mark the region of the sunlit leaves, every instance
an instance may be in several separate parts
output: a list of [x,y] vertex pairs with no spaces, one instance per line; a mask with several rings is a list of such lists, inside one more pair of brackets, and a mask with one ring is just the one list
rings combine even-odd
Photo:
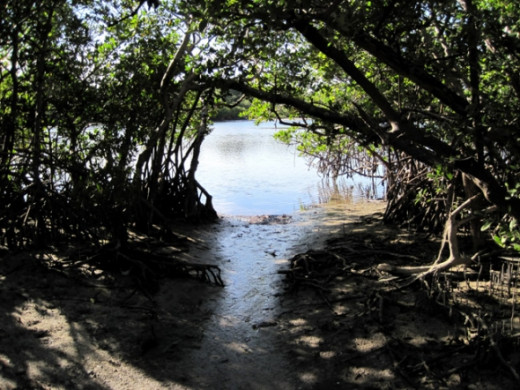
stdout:
[[[168,75],[171,79],[167,89],[160,95],[160,82],[188,27],[187,18],[178,17],[174,2],[150,9],[136,1],[118,0],[110,1],[9,2],[10,19],[2,18],[1,32],[12,30],[12,34],[3,34],[0,43],[2,58],[0,81],[0,106],[3,132],[1,142],[1,188],[18,188],[19,196],[28,197],[33,190],[27,177],[48,189],[47,194],[57,194],[65,200],[67,207],[77,208],[67,214],[74,216],[83,209],[89,209],[89,218],[98,218],[97,225],[108,227],[113,222],[101,209],[111,210],[133,199],[128,189],[136,154],[160,123],[186,75],[184,55]],[[181,121],[188,120],[187,108],[195,107],[197,93],[188,92],[184,96],[174,120]],[[165,135],[173,140],[181,138],[175,131],[175,123],[167,122]],[[43,211],[33,208],[33,212],[44,220],[55,221]],[[193,134],[192,126],[186,126],[182,133],[188,138]],[[191,118],[195,127],[201,121],[196,113]],[[66,223],[68,217],[56,220],[55,224]],[[1,197],[11,197],[15,194],[0,192]],[[186,53],[190,53],[196,43],[194,40]],[[194,62],[194,69],[201,65]]]
[[[317,155],[344,153],[340,163],[349,166],[349,156],[359,157],[359,144],[365,149],[365,156],[391,160],[381,149],[408,138],[408,148],[422,158],[427,154],[434,183],[439,186],[456,178],[454,167],[458,161],[478,160],[479,167],[500,186],[506,183],[513,189],[519,180],[520,140],[517,136],[520,88],[520,4],[504,0],[474,0],[471,11],[458,1],[423,0],[411,1],[355,1],[209,0],[145,2],[128,0],[56,1],[51,9],[48,2],[11,2],[7,11],[2,7],[0,29],[2,125],[7,122],[16,145],[26,148],[31,143],[35,102],[46,102],[42,111],[43,130],[55,129],[65,142],[47,154],[68,170],[74,154],[93,162],[97,157],[123,166],[130,155],[149,140],[188,77],[193,77],[181,105],[176,107],[175,118],[181,123],[198,103],[197,96],[214,81],[233,81],[262,92],[271,102],[254,101],[248,113],[258,119],[313,117],[307,133],[288,132],[281,136],[286,142],[298,141],[303,152]],[[311,44],[302,26],[314,29],[326,45]],[[190,37],[188,46],[165,74],[185,35]],[[409,131],[400,138],[389,132],[398,121]],[[37,67],[37,53],[49,55],[44,67]],[[188,134],[200,120],[195,113],[189,121]],[[207,94],[214,108],[220,104],[220,96]],[[281,98],[303,103],[289,107],[280,104]],[[86,130],[93,124],[100,125],[96,136]],[[40,148],[47,148],[52,137],[44,136]],[[350,121],[330,122],[330,118],[341,116]],[[47,32],[45,23],[52,15],[52,28]],[[176,141],[174,123],[167,129]],[[327,110],[328,116],[313,115],[319,110]]]

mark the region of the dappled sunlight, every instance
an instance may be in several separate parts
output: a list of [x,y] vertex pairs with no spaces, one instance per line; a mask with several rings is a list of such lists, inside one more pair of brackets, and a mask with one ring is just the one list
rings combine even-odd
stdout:
[[320,376],[315,373],[307,372],[303,372],[299,374],[298,375],[299,378],[303,383],[308,384],[312,384],[316,383],[319,377]]
[[[68,351],[66,355],[70,359],[75,359],[82,358],[92,352],[92,341],[88,337],[85,327],[92,323],[92,320],[79,324],[69,320],[66,315],[51,302],[37,298],[28,300],[15,308],[14,315],[15,320],[21,324],[24,329],[34,333],[36,338],[43,344],[50,348],[57,350],[64,350]],[[50,338],[51,334],[56,337]]]
[[0,7],[0,123],[0,389],[304,390],[308,389],[519,388],[520,380],[519,252],[520,248],[520,104],[520,6],[517,1],[495,0],[412,1],[158,0],[33,1],[5,0]]
[[370,335],[370,337],[365,338],[357,337],[352,340],[354,347],[358,352],[368,353],[372,351],[377,350],[385,346],[387,339],[382,333],[375,333]]
[[[458,362],[471,360],[472,356],[460,342],[464,336],[452,325],[448,326],[420,290],[392,291],[380,295],[381,286],[371,264],[377,263],[382,241],[400,243],[398,235],[374,223],[350,223],[348,231],[329,241],[327,249],[309,251],[300,266],[310,272],[306,277],[282,283],[278,270],[287,268],[291,252],[306,244],[308,229],[300,231],[300,242],[294,241],[294,228],[299,226],[297,221],[282,226],[254,225],[242,220],[229,223],[224,219],[212,238],[198,241],[190,255],[200,261],[213,261],[221,266],[227,285],[223,288],[185,279],[168,279],[163,281],[160,292],[152,300],[127,288],[103,285],[98,278],[74,286],[59,272],[47,269],[48,277],[26,280],[24,290],[16,290],[20,279],[16,272],[3,277],[2,285],[8,285],[6,322],[13,329],[12,334],[26,334],[24,346],[16,341],[14,347],[26,351],[21,358],[12,352],[1,350],[0,360],[5,371],[11,373],[2,384],[21,383],[14,378],[21,375],[54,388],[72,388],[60,378],[73,376],[86,386],[105,389],[144,383],[153,388],[200,388],[245,388],[257,390],[304,388],[379,388],[395,382],[397,388],[404,383],[397,369],[410,371],[437,384],[434,374],[444,371],[445,366],[432,366],[434,375],[425,371],[423,362],[436,361],[439,351],[453,350],[449,365],[457,367]],[[406,241],[401,247],[404,253],[414,243]],[[216,245],[219,233],[229,238]],[[371,235],[381,234],[384,239],[372,240]],[[280,237],[289,237],[288,242],[276,239]],[[273,257],[272,251],[276,252],[280,259]]]
[[408,344],[417,348],[426,347],[431,343],[435,343],[441,341],[447,344],[454,343],[460,335],[460,331],[455,324],[449,327],[446,326],[442,319],[430,317],[421,313],[415,317],[413,321],[406,321],[398,318],[395,322],[397,326],[395,331],[395,335]]
[[289,322],[292,326],[302,326],[307,324],[307,320],[306,320],[302,318],[297,318],[295,319],[290,319]]
[[[88,378],[110,382],[110,377],[102,377],[108,372],[110,376],[119,377],[126,377],[123,381],[130,385],[136,381],[146,380],[150,384],[160,385],[154,379],[147,374],[135,369],[134,364],[123,362],[115,362],[119,359],[112,353],[118,351],[119,343],[116,339],[107,338],[102,342],[103,348],[97,348],[96,341],[87,329],[100,329],[96,333],[102,334],[103,325],[90,318],[80,323],[68,319],[67,314],[56,308],[50,301],[35,299],[24,303],[15,309],[15,317],[25,330],[35,333],[35,341],[45,350],[39,351],[33,348],[27,350],[26,368],[23,373],[34,381],[42,383],[52,383],[59,380],[60,371],[69,371],[76,372],[78,376],[75,386]],[[73,382],[69,382],[64,388],[72,386]],[[41,320],[29,320],[36,317]],[[28,348],[27,344],[21,348]],[[6,356],[3,360],[10,360]]]
[[[1,264],[4,275],[1,287],[3,299],[0,303],[1,326],[0,331],[0,363],[2,367],[0,378],[0,388],[8,390],[18,388],[50,388],[54,389],[87,388],[105,389],[122,387],[132,389],[136,383],[145,383],[152,388],[161,388],[161,383],[147,367],[140,367],[139,358],[149,337],[154,335],[146,325],[151,308],[146,298],[125,288],[123,283],[118,289],[113,285],[103,285],[99,279],[89,279],[84,276],[80,283],[70,276],[65,275],[62,268],[59,272],[31,258],[3,258]],[[161,346],[161,353],[170,353],[172,346],[181,347],[196,340],[188,331],[180,331],[166,311],[161,315],[168,328],[156,327],[154,332],[169,343]],[[170,307],[176,316],[184,310],[183,306],[170,299]],[[190,324],[190,329],[197,329],[197,324]]]
[[360,385],[369,384],[373,386],[378,382],[387,382],[395,380],[395,376],[391,369],[378,369],[371,367],[358,367],[354,366],[349,368],[347,378],[353,383]]
[[351,307],[349,305],[343,304],[335,304],[332,306],[332,310],[338,315],[344,315],[351,311]]
[[319,353],[319,357],[322,359],[329,360],[327,359],[332,359],[338,356],[338,353],[335,351],[320,351]]
[[323,341],[323,339],[319,337],[309,335],[305,335],[297,338],[296,340],[296,344],[306,346],[314,349],[319,347],[321,342]]
[[[380,281],[380,276],[373,267],[392,253],[404,254],[433,253],[430,248],[436,243],[422,238],[420,248],[410,234],[378,223],[376,217],[345,225],[349,228],[329,241],[325,250],[312,249],[291,258],[291,272],[285,272],[290,293],[283,297],[282,306],[294,308],[283,314],[284,321],[283,333],[292,347],[290,355],[300,370],[299,378],[303,385],[319,388],[386,388],[390,385],[396,388],[420,387],[425,383],[432,388],[442,387],[444,379],[454,384],[463,382],[462,375],[445,375],[449,371],[474,361],[475,349],[469,347],[462,323],[452,318],[448,309],[435,303],[436,295],[431,297],[418,285],[405,289],[396,289]],[[476,375],[478,371],[465,371]]]
[[[76,371],[78,384],[96,380],[88,377],[87,373],[91,368],[88,363],[98,361],[102,352],[96,349],[84,326],[70,320],[65,313],[49,300],[31,296],[27,291],[23,295],[28,298],[13,307],[12,318],[17,325],[16,334],[32,334],[33,338],[13,339],[9,349],[4,346],[4,351],[13,348],[21,348],[24,352],[24,361],[17,360],[13,367],[18,374],[40,383],[58,384],[61,380],[60,376],[67,371]],[[12,363],[3,367],[10,367],[13,363],[7,352],[1,360]],[[12,388],[6,383],[2,383],[3,388]],[[61,387],[53,385],[53,389]]]

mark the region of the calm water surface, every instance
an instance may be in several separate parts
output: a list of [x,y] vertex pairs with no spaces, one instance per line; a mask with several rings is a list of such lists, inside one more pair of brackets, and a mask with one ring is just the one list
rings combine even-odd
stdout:
[[[198,180],[213,196],[213,203],[218,213],[224,215],[288,214],[317,204],[326,203],[335,193],[336,188],[322,179],[314,167],[309,167],[307,160],[299,154],[295,147],[286,145],[277,141],[273,137],[274,133],[282,128],[274,122],[267,122],[257,126],[251,121],[228,121],[215,123],[213,130],[203,143],[197,175]],[[375,195],[370,180],[359,178],[355,180],[341,180],[338,184],[344,197],[348,197],[355,201],[370,196],[381,196],[382,188],[377,186]]]
[[[313,388],[313,380],[303,380],[305,372],[296,373],[293,361],[283,352],[288,349],[287,340],[279,336],[278,317],[282,309],[278,296],[283,290],[283,282],[279,270],[288,266],[288,259],[298,253],[320,246],[328,235],[341,230],[342,224],[355,215],[366,201],[363,188],[351,181],[339,184],[342,195],[335,193],[338,188],[326,186],[314,168],[309,168],[305,159],[299,156],[295,148],[277,142],[272,138],[276,130],[274,123],[265,123],[257,128],[251,121],[218,122],[203,144],[196,178],[213,196],[213,205],[222,217],[219,224],[202,228],[201,241],[189,251],[189,261],[212,263],[220,266],[226,287],[212,291],[210,298],[202,301],[201,310],[209,315],[204,325],[204,337],[199,346],[185,356],[178,366],[189,389],[246,389],[251,390]],[[262,218],[252,216],[287,214],[273,223],[264,223]],[[331,198],[336,200],[325,204]]]

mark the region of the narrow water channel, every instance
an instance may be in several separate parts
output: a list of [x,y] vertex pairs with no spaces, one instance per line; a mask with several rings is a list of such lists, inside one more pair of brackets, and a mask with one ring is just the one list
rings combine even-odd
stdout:
[[357,214],[367,200],[362,197],[355,184],[343,186],[348,190],[341,195],[324,187],[320,177],[294,149],[278,143],[271,137],[275,130],[271,123],[256,129],[253,122],[220,122],[203,146],[198,179],[214,197],[214,204],[221,217],[220,223],[203,230],[205,240],[193,249],[194,260],[216,264],[222,269],[225,288],[215,291],[210,300],[204,303],[201,309],[210,313],[204,324],[204,336],[200,344],[183,359],[188,365],[186,381],[187,388],[228,389],[286,389],[305,388],[305,382],[293,369],[286,342],[279,336],[277,318],[283,308],[278,298],[283,291],[283,284],[278,271],[288,265],[288,259],[294,255],[322,245],[328,234],[339,231],[345,221]]

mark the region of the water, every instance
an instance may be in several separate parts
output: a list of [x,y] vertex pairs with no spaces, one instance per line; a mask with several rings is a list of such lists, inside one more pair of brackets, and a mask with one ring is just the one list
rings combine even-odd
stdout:
[[203,143],[200,158],[200,163],[197,173],[197,179],[213,197],[213,204],[220,215],[238,215],[287,214],[326,202],[332,197],[338,197],[338,186],[342,196],[354,201],[369,197],[382,197],[383,187],[377,186],[373,190],[371,181],[360,177],[353,180],[340,180],[335,186],[323,179],[313,167],[309,167],[307,159],[300,155],[294,146],[289,146],[275,140],[272,135],[282,127],[274,122],[265,122],[258,126],[251,121],[230,121],[216,123],[213,130]]
[[[368,202],[364,195],[364,186],[351,181],[329,187],[296,151],[293,147],[276,142],[272,137],[276,129],[272,122],[256,127],[250,121],[218,122],[202,146],[197,180],[213,195],[213,204],[222,219],[219,224],[201,228],[201,244],[191,249],[188,260],[219,265],[226,286],[203,300],[202,310],[211,313],[204,325],[204,337],[199,348],[192,351],[179,364],[189,388],[250,389],[279,389],[312,388],[312,383],[303,383],[295,372],[292,360],[287,357],[288,346],[280,335],[277,319],[282,310],[278,297],[283,292],[283,280],[277,271],[288,266],[288,259],[298,253],[321,246],[328,235],[341,230],[343,224]],[[267,218],[267,215],[276,215],[284,217]]]

